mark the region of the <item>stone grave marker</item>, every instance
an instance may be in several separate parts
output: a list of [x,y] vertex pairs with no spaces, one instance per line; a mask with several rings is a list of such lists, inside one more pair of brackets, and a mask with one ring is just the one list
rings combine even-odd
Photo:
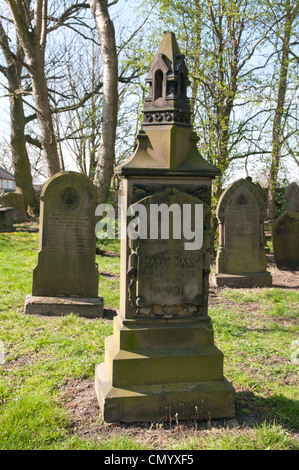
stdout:
[[2,196],[3,205],[6,207],[12,207],[13,209],[13,219],[14,223],[19,223],[26,222],[27,218],[26,213],[23,194],[14,192],[10,192],[5,194]]
[[299,213],[287,211],[270,225],[272,235],[274,256],[278,269],[283,270],[294,271],[299,270]]
[[41,195],[39,245],[38,264],[34,270],[33,277],[32,295],[27,296],[25,304],[25,313],[58,314],[69,313],[71,312],[86,316],[101,316],[103,312],[103,299],[98,296],[98,270],[95,262],[96,246],[95,223],[95,211],[97,203],[97,192],[91,181],[84,175],[71,171],[67,171],[56,174],[45,183]]
[[[265,252],[266,254],[270,253],[270,246],[268,245],[268,241],[271,241],[271,234],[269,230],[268,225],[266,221],[264,221],[263,234],[263,241]],[[257,189],[260,193],[265,204],[265,208],[267,208],[267,199],[266,192],[259,182],[256,182],[254,183]],[[250,182],[251,178],[247,178],[247,180],[249,180]]]
[[13,224],[13,208],[11,207],[0,207],[0,232],[10,232],[15,230]]
[[296,182],[292,182],[286,187],[285,194],[285,199],[286,203],[287,211],[295,212],[299,213],[299,187],[297,183]]
[[[115,170],[122,178],[122,207],[128,231],[121,241],[120,309],[114,320],[114,334],[105,340],[105,361],[95,367],[95,387],[100,407],[105,421],[155,421],[172,418],[177,414],[178,419],[199,419],[233,417],[235,394],[233,387],[223,376],[223,355],[214,343],[213,328],[208,313],[209,275],[210,271],[209,240],[211,194],[211,179],[221,172],[203,159],[197,148],[198,139],[190,123],[190,105],[187,95],[188,73],[184,57],[180,52],[174,34],[166,31],[148,75],[149,94],[145,101],[143,126],[137,137],[138,144],[132,157]],[[184,209],[191,214],[188,226],[193,234],[194,240],[184,230],[179,237],[179,229],[185,228]],[[159,215],[159,222],[153,223],[152,214],[158,208],[165,211]],[[130,231],[136,221],[138,229],[136,239]],[[162,229],[161,223],[169,220],[169,231]],[[195,213],[198,208],[201,223],[197,226]],[[186,243],[196,243],[192,250]]]
[[270,273],[265,269],[267,268],[265,251],[263,242],[264,236],[264,229],[263,224],[266,213],[265,205],[260,193],[252,182],[244,179],[240,179],[229,186],[223,193],[219,201],[217,208],[217,216],[219,223],[219,245],[217,253],[216,266],[216,282],[218,286],[242,287],[267,286],[272,286],[272,278]]

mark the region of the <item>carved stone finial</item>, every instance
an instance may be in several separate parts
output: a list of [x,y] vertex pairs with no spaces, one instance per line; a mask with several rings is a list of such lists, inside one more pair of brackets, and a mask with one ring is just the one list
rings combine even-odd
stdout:
[[180,51],[174,33],[170,32],[165,32],[158,51],[155,57],[146,80],[149,85],[149,93],[145,100],[144,113],[144,124],[149,125],[174,122],[190,126],[190,102],[187,96],[187,87],[190,83],[188,79],[188,69],[185,61],[185,57]]

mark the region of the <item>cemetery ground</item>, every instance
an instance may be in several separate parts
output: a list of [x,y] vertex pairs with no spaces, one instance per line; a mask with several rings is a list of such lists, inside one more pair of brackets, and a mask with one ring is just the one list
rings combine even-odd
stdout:
[[105,337],[112,333],[112,320],[119,303],[119,241],[112,241],[101,246],[97,258],[100,274],[99,295],[104,297],[104,319],[86,319],[72,314],[62,317],[50,317],[24,314],[24,301],[32,286],[32,271],[37,263],[38,234],[36,225],[25,224],[17,226],[17,232],[0,234],[0,450],[27,449],[67,450],[80,449],[135,450],[142,449],[171,450],[298,450],[299,411],[298,402],[298,381],[299,341],[298,337],[299,273],[280,271],[275,267],[272,254],[268,255],[268,267],[273,277],[272,288],[246,289],[220,289],[210,282],[209,314],[212,318],[216,344],[224,354],[224,375],[236,389],[236,418],[228,420],[192,421],[177,422],[174,410],[165,410],[168,420],[161,418],[160,422],[127,424],[119,423],[108,424],[102,421],[94,389],[94,367],[103,360]]

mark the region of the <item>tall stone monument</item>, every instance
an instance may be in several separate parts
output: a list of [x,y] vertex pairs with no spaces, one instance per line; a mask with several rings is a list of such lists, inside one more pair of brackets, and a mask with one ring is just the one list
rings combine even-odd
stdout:
[[42,190],[41,196],[38,264],[34,270],[33,277],[32,295],[27,296],[25,306],[25,313],[55,314],[59,315],[72,312],[79,315],[94,317],[102,316],[103,310],[103,299],[98,296],[98,270],[95,262],[96,246],[95,223],[95,212],[97,204],[97,192],[91,181],[84,175],[71,171],[67,171],[56,174],[47,181]]
[[245,179],[240,179],[229,186],[222,194],[218,204],[216,213],[219,223],[219,245],[217,253],[216,266],[216,282],[218,286],[241,287],[263,287],[272,285],[272,275],[266,270],[267,266],[264,245],[264,221],[266,214],[266,210],[264,202],[259,191],[252,182]]
[[[180,52],[174,34],[166,32],[147,78],[150,93],[145,100],[143,125],[137,137],[137,147],[131,158],[115,170],[122,178],[122,191],[123,211],[128,232],[121,242],[121,291],[120,308],[114,320],[114,334],[105,341],[105,362],[96,366],[95,379],[96,391],[103,416],[105,421],[156,421],[177,414],[179,418],[191,418],[196,419],[232,417],[234,413],[234,388],[223,376],[223,353],[214,345],[212,324],[208,314],[208,299],[210,266],[209,253],[209,236],[211,193],[211,181],[220,171],[202,159],[197,148],[198,139],[190,123],[190,107],[187,95],[188,73],[184,57]],[[169,231],[162,231],[162,223],[170,219]],[[195,210],[199,210],[201,224],[196,226]],[[190,233],[185,231],[189,214],[191,222]],[[139,236],[131,236],[132,225]],[[156,213],[160,216],[153,222]]]
[[270,225],[272,235],[274,255],[277,267],[281,270],[294,271],[299,270],[299,214],[291,211],[286,211],[271,224]]

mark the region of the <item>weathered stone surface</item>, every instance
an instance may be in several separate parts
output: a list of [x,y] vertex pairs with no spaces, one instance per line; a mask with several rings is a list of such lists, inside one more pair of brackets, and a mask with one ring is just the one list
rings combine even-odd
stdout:
[[34,270],[33,277],[32,295],[28,295],[25,302],[25,313],[48,315],[61,315],[72,313],[88,317],[103,317],[103,298],[98,296],[98,270],[95,261],[96,247],[95,224],[95,211],[97,203],[97,192],[91,181],[84,175],[74,172],[61,172],[50,178],[44,186],[41,195],[39,243],[38,264]]
[[[132,270],[136,269],[136,284],[131,278],[131,287],[121,301],[124,306],[127,298],[130,302],[126,306],[126,317],[178,318],[206,313],[206,304],[204,300],[207,296],[205,269],[209,271],[208,238],[207,233],[199,250],[185,249],[186,240],[183,236],[183,206],[189,204],[193,213],[196,204],[203,204],[203,221],[209,217],[209,206],[205,202],[191,194],[185,193],[187,187],[171,180],[169,185],[165,185],[162,178],[151,179],[146,180],[148,190],[154,191],[152,195],[143,198],[134,204],[134,196],[137,183],[133,178],[129,185],[129,200],[133,209],[140,203],[145,208],[147,216],[147,238],[134,240],[129,242],[126,253],[128,260],[127,271],[129,278]],[[181,239],[173,239],[173,230],[179,226],[173,227],[170,217],[170,239],[161,239],[161,232],[157,230],[158,240],[150,238],[151,207],[158,206],[170,207],[173,203],[179,211],[181,223],[180,225]],[[189,191],[196,191],[201,186],[201,182],[192,180],[189,185]],[[138,187],[143,184],[145,180],[138,180]],[[208,194],[209,186],[202,186]],[[164,217],[169,217],[166,211]]]
[[238,286],[238,288],[242,288],[265,287],[272,287],[272,276],[267,272],[263,272],[261,273],[257,273],[235,274],[217,274],[217,285],[220,287],[234,287]]
[[3,205],[6,207],[12,207],[13,209],[13,219],[14,223],[21,223],[26,221],[27,219],[25,207],[23,194],[18,193],[14,192],[10,192],[5,194],[2,196]]
[[207,317],[199,321],[189,320],[178,321],[126,320],[119,315],[114,318],[114,335],[106,339],[105,348],[105,362],[96,367],[95,386],[101,410],[106,421],[159,421],[169,413],[173,419],[177,412],[179,419],[206,419],[210,417],[219,418],[234,416],[234,407],[235,393],[231,384],[227,382],[223,376],[223,355],[213,343],[213,329]]
[[39,249],[38,264],[33,273],[33,282],[32,295],[37,296],[62,297],[98,297],[98,271],[95,262],[96,245],[95,226],[95,211],[97,200],[97,193],[91,181],[84,175],[73,172],[62,172],[50,178],[43,188],[41,197],[40,220]]
[[[269,237],[269,232],[266,226],[266,223],[264,222],[263,238],[263,242],[265,251],[265,253],[270,253],[270,247],[267,242],[271,240],[271,234]],[[255,186],[260,193],[264,202],[265,206],[265,209],[267,206],[267,197],[266,190],[260,185],[261,184],[257,182],[256,181]]]
[[11,207],[0,207],[0,232],[9,232],[14,231],[13,220],[13,208]]
[[273,244],[274,256],[278,268],[282,270],[299,270],[299,214],[289,211],[287,211],[270,225],[271,229]]
[[299,185],[295,182],[291,182],[286,188],[285,193],[285,197],[286,207],[288,211],[295,212],[299,213]]
[[159,422],[171,419],[188,420],[200,420],[222,418],[231,418],[235,416],[234,406],[235,394],[231,385],[224,377],[220,380],[193,382],[184,382],[148,385],[131,385],[124,388],[112,387],[110,377],[104,364],[100,364],[96,366],[95,379],[95,387],[104,420],[108,422],[120,421],[125,422],[134,422],[138,421]]
[[27,295],[25,303],[25,314],[33,314],[55,316],[60,316],[72,313],[84,317],[93,318],[103,317],[103,298],[100,297],[96,298],[81,298],[73,297],[75,298],[67,297],[69,298],[61,297],[46,297]]
[[217,254],[216,267],[216,283],[223,286],[227,280],[227,285],[238,287],[243,287],[245,283],[245,277],[248,276],[248,281],[247,286],[267,286],[271,285],[271,275],[266,270],[266,256],[263,242],[264,234],[263,224],[266,213],[265,205],[260,193],[256,188],[254,184],[244,179],[240,179],[231,185],[225,190],[220,199],[217,208],[217,215],[219,222],[219,246]]

